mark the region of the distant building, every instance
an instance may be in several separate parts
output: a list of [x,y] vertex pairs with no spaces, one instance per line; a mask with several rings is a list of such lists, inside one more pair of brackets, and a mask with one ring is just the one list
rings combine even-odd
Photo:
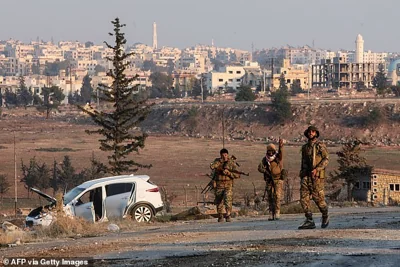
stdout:
[[245,69],[240,65],[234,66],[236,65],[231,65],[223,68],[219,71],[212,71],[207,74],[207,78],[206,85],[208,90],[213,93],[217,92],[236,91],[240,87],[242,83],[242,79],[245,74]]
[[371,202],[374,204],[381,204],[386,205],[395,204],[400,202],[400,172],[398,171],[387,170],[379,169],[374,169],[369,177],[364,177],[355,183],[352,193],[353,199],[358,200]]
[[337,57],[332,60],[334,61],[327,60],[323,60],[321,64],[316,65],[312,65],[311,76],[311,86],[314,87],[339,88],[345,88],[349,89],[358,87],[356,86],[361,83],[368,88],[372,87],[373,78],[378,70],[378,63],[350,63],[346,60],[340,57]]
[[364,61],[364,41],[361,35],[359,34],[358,34],[355,42],[356,44],[356,52],[355,63],[363,63]]
[[396,59],[389,64],[388,71],[388,82],[392,83],[390,84],[393,85],[398,85],[400,81],[400,59]]

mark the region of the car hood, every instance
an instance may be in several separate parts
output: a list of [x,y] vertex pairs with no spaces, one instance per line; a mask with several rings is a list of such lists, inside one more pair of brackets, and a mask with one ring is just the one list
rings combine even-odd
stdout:
[[58,202],[57,201],[55,198],[48,195],[35,188],[32,188],[30,189],[31,191],[36,193],[50,202],[54,205]]

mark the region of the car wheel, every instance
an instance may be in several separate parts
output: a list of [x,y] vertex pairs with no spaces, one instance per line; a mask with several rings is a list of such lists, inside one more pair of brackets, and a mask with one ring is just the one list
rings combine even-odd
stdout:
[[143,204],[140,204],[133,209],[131,213],[132,217],[132,219],[138,222],[150,222],[153,217],[153,212],[151,208],[147,205]]

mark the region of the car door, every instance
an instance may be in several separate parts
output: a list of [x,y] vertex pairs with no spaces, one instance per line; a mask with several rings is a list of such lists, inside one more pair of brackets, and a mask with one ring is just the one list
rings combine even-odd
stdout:
[[132,183],[120,183],[110,184],[105,186],[106,192],[105,206],[107,215],[108,219],[114,217],[120,218],[123,216],[124,212],[131,195],[131,193],[135,185],[131,182]]
[[130,207],[136,202],[136,193],[138,189],[137,183],[133,183],[133,186],[131,190],[130,195],[128,199],[128,201],[123,212],[123,215],[121,216],[125,216],[127,212],[128,212]]
[[74,207],[74,213],[76,217],[80,217],[91,222],[95,222],[95,214],[93,202],[93,198],[94,190],[89,190],[83,194],[77,199],[73,205]]

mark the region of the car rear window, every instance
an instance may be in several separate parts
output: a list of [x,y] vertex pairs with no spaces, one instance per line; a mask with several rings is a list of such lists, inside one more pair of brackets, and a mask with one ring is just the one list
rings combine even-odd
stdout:
[[133,184],[131,183],[115,183],[117,184],[113,184],[107,185],[105,187],[107,196],[110,196],[124,193],[131,192],[132,190]]

